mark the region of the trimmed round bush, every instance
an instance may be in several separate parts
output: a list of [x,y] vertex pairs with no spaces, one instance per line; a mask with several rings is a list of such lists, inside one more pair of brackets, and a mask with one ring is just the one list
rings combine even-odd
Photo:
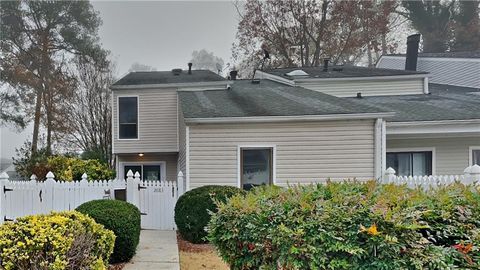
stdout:
[[179,232],[183,239],[193,243],[205,243],[207,234],[205,228],[211,217],[210,211],[215,213],[217,208],[214,201],[215,200],[224,202],[230,197],[237,194],[242,194],[245,192],[237,187],[227,186],[220,186],[210,185],[193,189],[182,195],[178,200],[175,207],[175,221]]
[[136,206],[127,202],[118,200],[93,200],[80,205],[76,210],[93,218],[97,223],[102,224],[106,228],[113,231],[116,237],[113,253],[110,259],[110,263],[127,262],[134,256],[139,241],[141,225],[141,217],[140,212]]
[[410,189],[405,186],[381,185],[373,181],[366,183],[332,183],[304,186],[296,186],[286,189],[275,187],[257,188],[245,195],[237,195],[230,198],[227,203],[218,202],[218,211],[212,217],[208,227],[209,239],[232,270],[275,269],[435,269],[480,269],[480,186],[465,186],[458,183],[432,190]]
[[69,269],[107,269],[109,257],[113,250],[115,236],[112,231],[106,229],[91,218],[76,211],[68,211],[64,212],[53,212],[47,215],[36,215],[19,218],[14,222],[7,222],[0,226],[0,269],[10,270],[25,269]]

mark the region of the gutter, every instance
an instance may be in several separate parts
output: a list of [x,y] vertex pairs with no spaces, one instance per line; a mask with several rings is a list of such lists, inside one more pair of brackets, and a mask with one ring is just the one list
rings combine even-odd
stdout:
[[385,117],[391,117],[396,114],[393,112],[383,112],[381,113],[366,113],[344,114],[313,115],[284,116],[264,116],[242,117],[225,117],[203,118],[185,118],[185,124],[212,124],[235,123],[266,123],[287,122],[310,121],[321,121],[344,120],[372,119],[374,119]]

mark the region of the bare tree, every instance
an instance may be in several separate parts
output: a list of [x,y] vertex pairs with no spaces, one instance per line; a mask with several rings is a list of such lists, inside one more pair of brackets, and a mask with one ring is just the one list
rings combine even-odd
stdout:
[[70,112],[68,124],[70,127],[69,136],[65,137],[66,142],[71,143],[84,152],[93,152],[97,154],[97,157],[111,164],[111,154],[112,132],[111,119],[112,115],[111,106],[111,92],[109,88],[114,80],[113,72],[114,68],[113,63],[101,64],[93,62],[88,59],[79,57],[75,61],[75,65],[78,75],[78,85],[75,94],[69,102]]
[[247,0],[243,5],[243,9],[238,8],[240,19],[237,34],[237,41],[233,50],[233,59],[237,61],[246,60],[254,64],[258,62],[259,50],[263,47],[270,51],[271,61],[267,64],[271,67],[300,66],[317,66],[321,64],[323,57],[329,57],[334,64],[349,63],[355,63],[368,51],[379,50],[381,37],[386,35],[389,31],[388,26],[390,15],[395,9],[397,3],[393,1],[384,1],[380,2],[371,0],[340,1],[318,0],[282,0],[278,1],[270,0],[263,1],[257,0]]
[[203,69],[210,70],[214,72],[219,73],[223,70],[224,64],[224,60],[221,58],[214,55],[213,52],[208,52],[207,50],[203,49],[199,51],[193,51],[192,54],[192,58],[190,62],[192,63],[193,68],[198,69]]
[[158,70],[156,68],[145,64],[140,64],[142,63],[134,62],[129,69],[129,72],[133,72],[148,71],[154,71]]

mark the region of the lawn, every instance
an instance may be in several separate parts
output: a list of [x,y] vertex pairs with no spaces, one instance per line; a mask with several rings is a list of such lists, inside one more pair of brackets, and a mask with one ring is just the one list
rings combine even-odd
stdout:
[[177,233],[178,247],[179,247],[180,265],[181,270],[201,270],[205,269],[214,270],[228,270],[229,268],[222,260],[217,254],[213,246],[209,244],[193,244],[188,242],[184,240]]

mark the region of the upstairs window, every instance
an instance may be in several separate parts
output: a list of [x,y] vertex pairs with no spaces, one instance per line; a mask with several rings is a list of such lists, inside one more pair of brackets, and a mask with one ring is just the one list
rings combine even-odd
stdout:
[[138,139],[138,97],[118,97],[118,106],[119,128],[119,139]]

